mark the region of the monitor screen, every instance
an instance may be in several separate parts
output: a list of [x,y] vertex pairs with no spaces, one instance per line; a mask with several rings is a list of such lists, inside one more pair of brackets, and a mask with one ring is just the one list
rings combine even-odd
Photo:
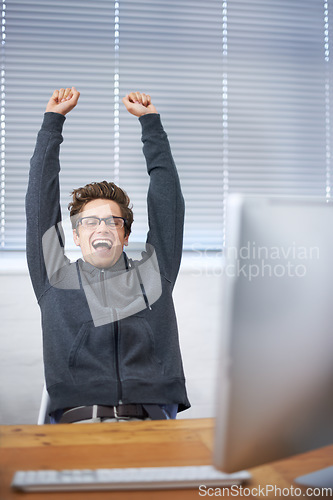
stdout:
[[333,443],[333,204],[311,198],[250,197],[234,195],[229,198],[227,217],[227,235],[222,283],[221,326],[214,460],[215,466],[227,472],[244,469]]

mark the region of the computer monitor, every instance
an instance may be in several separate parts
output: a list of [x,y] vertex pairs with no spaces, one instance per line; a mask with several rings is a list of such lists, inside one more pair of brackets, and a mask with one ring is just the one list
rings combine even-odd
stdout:
[[227,230],[221,311],[221,339],[217,388],[217,405],[214,464],[219,469],[229,472],[251,467],[333,443],[333,204],[313,198],[252,197],[233,195],[229,199],[227,215]]

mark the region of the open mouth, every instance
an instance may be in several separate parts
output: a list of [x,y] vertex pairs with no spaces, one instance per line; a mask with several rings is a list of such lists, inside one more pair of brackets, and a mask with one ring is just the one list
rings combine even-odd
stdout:
[[98,251],[109,250],[112,248],[112,243],[110,240],[106,239],[97,239],[92,242],[92,244],[93,248]]

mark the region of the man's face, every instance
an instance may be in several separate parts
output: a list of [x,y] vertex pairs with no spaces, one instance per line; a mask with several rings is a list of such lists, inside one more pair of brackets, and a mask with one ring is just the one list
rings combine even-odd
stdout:
[[[104,220],[100,224],[95,227],[90,227],[80,223],[77,225],[77,229],[73,229],[73,237],[76,245],[80,246],[84,260],[96,267],[101,268],[106,268],[111,266],[116,263],[122,253],[124,245],[128,245],[128,234],[125,238],[125,227],[117,228],[108,226]],[[107,218],[112,216],[117,217],[122,217],[121,210],[118,204],[114,200],[97,199],[89,202],[85,205],[84,209],[80,214],[80,219],[84,217],[90,217]]]

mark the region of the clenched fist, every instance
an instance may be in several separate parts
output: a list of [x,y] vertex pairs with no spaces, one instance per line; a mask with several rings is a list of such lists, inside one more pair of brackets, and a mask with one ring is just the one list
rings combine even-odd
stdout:
[[155,107],[151,102],[151,97],[144,93],[136,92],[132,92],[122,99],[122,100],[127,110],[132,114],[139,117],[145,114],[154,113],[158,113]]
[[70,88],[65,88],[67,89],[62,88],[59,90],[55,90],[47,105],[45,112],[52,112],[61,114],[65,115],[73,109],[77,104],[80,94],[75,87]]

